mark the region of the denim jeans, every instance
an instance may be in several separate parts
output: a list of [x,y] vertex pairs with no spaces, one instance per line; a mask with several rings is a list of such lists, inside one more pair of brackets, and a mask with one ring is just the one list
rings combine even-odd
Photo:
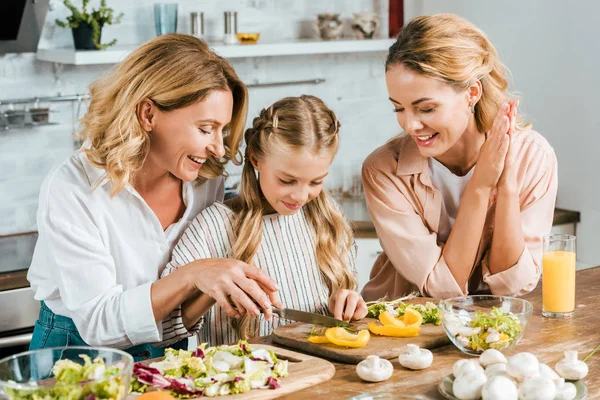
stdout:
[[[88,346],[81,337],[72,319],[70,318],[58,315],[53,312],[42,302],[38,319],[35,324],[33,335],[30,345],[30,350],[53,347],[80,346]],[[138,361],[164,356],[164,348],[155,347],[148,343],[135,346],[124,350],[133,356],[134,360]],[[179,349],[187,349],[188,343],[188,339],[184,339],[168,347]]]

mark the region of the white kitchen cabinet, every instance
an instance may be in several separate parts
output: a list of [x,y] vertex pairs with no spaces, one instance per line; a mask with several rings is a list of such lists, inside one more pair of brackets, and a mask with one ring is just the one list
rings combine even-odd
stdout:
[[357,238],[356,241],[358,247],[356,263],[356,267],[358,274],[358,287],[360,291],[368,281],[372,266],[379,255],[383,251],[379,242],[379,239],[375,238]]
[[554,225],[551,230],[552,235],[553,234],[564,234],[575,235],[575,223],[570,223],[568,224]]

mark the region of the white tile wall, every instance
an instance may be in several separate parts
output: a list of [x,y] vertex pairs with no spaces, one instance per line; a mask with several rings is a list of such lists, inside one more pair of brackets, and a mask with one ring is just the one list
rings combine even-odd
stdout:
[[[362,160],[376,147],[399,131],[387,97],[383,67],[385,52],[360,54],[272,57],[249,59],[237,59],[232,63],[239,75],[247,83],[323,78],[327,81],[319,85],[301,85],[250,89],[249,122],[260,109],[285,96],[307,93],[319,96],[337,113],[343,127],[341,146],[335,163],[351,170],[358,171]],[[0,235],[35,230],[35,214],[40,183],[51,166],[67,157],[72,151],[72,132],[77,129],[77,121],[85,111],[85,105],[79,107],[77,103],[52,103],[51,120],[59,125],[0,132]],[[353,12],[368,10],[377,11],[383,16],[381,30],[383,36],[387,36],[387,0],[331,0],[309,1],[277,0],[185,0],[179,2],[180,33],[189,33],[188,16],[191,11],[204,11],[207,36],[215,38],[223,31],[223,10],[237,10],[239,30],[257,30],[261,32],[261,41],[281,41],[301,37],[311,37],[313,16],[320,12],[340,12],[345,20],[351,19]],[[34,53],[0,55],[0,101],[11,98],[82,93],[93,79],[109,70],[110,66],[59,66],[35,60]],[[103,42],[117,37],[121,44],[138,44],[155,36],[150,2],[135,0],[108,1],[116,11],[126,13],[122,25],[106,27],[103,32]],[[46,19],[46,27],[42,41],[46,47],[73,46],[69,30],[53,27],[54,18],[63,18],[67,13],[60,0],[51,0],[51,9]],[[351,36],[349,28],[345,34]]]

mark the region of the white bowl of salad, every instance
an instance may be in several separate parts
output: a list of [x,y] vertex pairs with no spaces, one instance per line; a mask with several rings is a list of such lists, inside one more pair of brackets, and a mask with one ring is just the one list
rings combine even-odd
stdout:
[[128,395],[134,359],[125,352],[116,349],[88,347],[61,347],[35,350],[14,355],[0,360],[0,398],[6,398],[11,400],[48,399],[93,400],[107,399],[116,400],[124,400]]
[[442,326],[450,339],[460,350],[469,355],[478,355],[489,348],[504,351],[510,349],[520,341],[529,322],[533,309],[532,304],[526,300],[513,297],[489,295],[474,295],[470,296],[456,297],[440,301],[438,305],[441,315]]

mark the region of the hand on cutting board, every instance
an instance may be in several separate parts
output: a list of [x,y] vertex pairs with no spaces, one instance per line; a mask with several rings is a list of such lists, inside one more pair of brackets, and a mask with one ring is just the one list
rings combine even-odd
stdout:
[[343,289],[338,289],[330,296],[329,303],[329,311],[333,314],[334,318],[345,321],[358,320],[366,317],[368,312],[365,301],[359,293],[353,290]]

